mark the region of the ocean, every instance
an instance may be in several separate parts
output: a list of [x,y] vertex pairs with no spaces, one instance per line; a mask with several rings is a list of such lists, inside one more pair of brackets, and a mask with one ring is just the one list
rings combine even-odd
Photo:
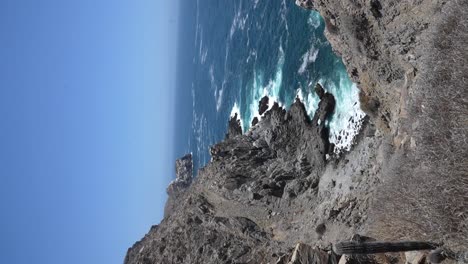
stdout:
[[340,57],[334,54],[330,45],[324,35],[325,22],[317,12],[305,10],[295,5],[293,0],[198,0],[184,6],[180,17],[179,47],[177,97],[176,152],[180,157],[186,153],[193,153],[195,172],[210,161],[209,147],[225,137],[229,117],[236,113],[240,115],[244,132],[249,129],[252,119],[258,115],[258,102],[265,94],[287,109],[298,96],[304,103],[311,118],[318,106],[319,99],[314,91],[315,83],[321,83],[325,90],[333,94],[336,100],[336,110],[326,125],[330,128],[330,141],[336,144],[338,150],[348,150],[354,135],[358,132],[360,123],[364,115],[359,106],[357,87],[349,78]]

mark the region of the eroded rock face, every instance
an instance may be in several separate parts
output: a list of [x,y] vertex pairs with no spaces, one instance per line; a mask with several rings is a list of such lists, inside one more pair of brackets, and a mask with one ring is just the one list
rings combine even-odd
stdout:
[[440,15],[440,10],[446,1],[423,0],[419,1],[375,0],[296,0],[296,4],[304,8],[318,11],[324,18],[326,25],[326,37],[330,42],[335,52],[341,56],[351,78],[361,90],[361,102],[363,110],[374,117],[381,128],[397,129],[397,121],[400,117],[401,111],[405,106],[400,104],[400,100],[407,100],[397,87],[408,87],[412,82],[417,72],[419,61],[424,51],[419,48],[429,40],[429,27],[435,16]]
[[[318,176],[325,167],[328,148],[328,137],[322,137],[325,129],[324,122],[316,122],[327,117],[334,111],[334,98],[330,93],[323,96],[316,114],[312,120],[308,116],[302,102],[298,100],[287,111],[275,104],[253,128],[244,135],[230,136],[211,148],[212,161],[205,167],[199,171],[198,177],[192,183],[191,156],[187,155],[176,162],[177,179],[168,187],[169,198],[164,220],[142,240],[129,249],[125,263],[273,263],[281,256],[289,253],[296,243],[296,239],[287,235],[289,222],[283,222],[285,215],[293,215],[292,210],[300,210],[302,205],[289,207],[285,205],[297,199],[302,204],[317,199]],[[313,250],[306,256],[314,258]],[[296,259],[306,253],[296,253]],[[316,234],[311,227],[311,233]]]
[[325,91],[320,83],[317,83],[315,87],[315,92],[318,96],[321,100],[325,94]]
[[167,188],[167,192],[169,196],[175,195],[189,187],[192,182],[193,176],[193,165],[192,154],[188,154],[181,158],[176,160],[176,164],[175,168],[176,172],[176,179],[170,183],[170,184]]
[[192,154],[188,154],[183,157],[176,160],[176,164],[175,168],[176,174],[176,179],[172,181],[169,185],[166,190],[168,195],[168,199],[165,206],[165,215],[169,215],[172,211],[176,205],[178,199],[182,199],[186,191],[190,186],[193,180],[193,163]]

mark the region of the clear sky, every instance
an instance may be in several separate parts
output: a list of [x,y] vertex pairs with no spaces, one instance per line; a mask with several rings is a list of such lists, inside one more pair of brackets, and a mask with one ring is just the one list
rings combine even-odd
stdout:
[[0,7],[0,215],[0,263],[89,264],[98,263],[103,264],[122,263],[127,249],[147,232],[152,224],[158,223],[162,219],[166,185],[174,175],[173,139],[174,97],[177,24],[177,1],[149,0],[0,0]]

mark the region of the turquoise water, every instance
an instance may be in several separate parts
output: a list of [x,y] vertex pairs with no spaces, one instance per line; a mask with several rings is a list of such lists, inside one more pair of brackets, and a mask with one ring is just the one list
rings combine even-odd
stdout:
[[301,97],[311,117],[317,108],[319,100],[313,89],[317,82],[321,83],[325,90],[333,94],[337,101],[336,110],[327,124],[331,130],[330,141],[337,143],[338,148],[347,149],[359,126],[351,122],[361,119],[364,115],[359,107],[358,90],[348,77],[341,59],[334,54],[324,35],[324,22],[318,13],[297,7],[293,1],[273,1],[269,0],[239,1],[199,0],[194,7],[194,18],[185,25],[194,28],[190,45],[195,45],[191,60],[194,74],[190,87],[185,86],[180,89],[191,96],[191,127],[185,147],[185,151],[194,153],[196,167],[204,166],[210,159],[209,146],[224,138],[229,116],[236,112],[240,114],[244,131],[248,131],[253,117],[258,117],[258,102],[265,94],[287,109],[296,97]]

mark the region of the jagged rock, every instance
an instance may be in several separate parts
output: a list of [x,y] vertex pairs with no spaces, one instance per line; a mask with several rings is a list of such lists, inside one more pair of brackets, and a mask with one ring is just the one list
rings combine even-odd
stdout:
[[302,181],[298,179],[293,179],[295,180],[290,181],[285,187],[283,198],[287,199],[290,198],[294,198],[304,191],[305,187],[303,181]]
[[424,264],[426,259],[426,254],[425,252],[417,251],[411,251],[409,252],[405,252],[405,254],[406,264]]
[[251,192],[249,195],[249,199],[254,200],[258,200],[262,198],[262,196],[260,194]]
[[302,243],[298,243],[295,248],[292,254],[291,260],[287,263],[290,264],[328,264],[329,258],[329,256],[327,252],[321,250]]
[[[288,246],[270,239],[273,235],[265,225],[264,219],[280,219],[285,213],[273,209],[274,202],[282,199],[293,200],[305,195],[309,188],[316,188],[318,184],[317,176],[326,166],[325,154],[328,149],[328,138],[320,136],[325,126],[311,121],[302,102],[297,99],[288,111],[275,103],[258,124],[245,134],[241,134],[240,123],[235,115],[229,122],[229,133],[225,140],[212,146],[210,150],[213,159],[207,166],[200,170],[196,181],[192,181],[192,162],[190,154],[176,161],[177,178],[168,187],[169,198],[166,204],[165,217],[158,229],[151,230],[145,238],[128,251],[126,264],[133,264],[147,259],[155,263],[223,263],[227,260],[244,263],[266,263],[276,261],[280,252],[287,252]],[[325,94],[314,117],[327,118],[333,110],[333,96]],[[245,204],[256,204],[258,208],[269,208],[271,210],[247,215],[249,209]],[[306,257],[320,259],[323,254],[319,251],[311,250]],[[296,259],[305,254],[302,245],[296,255]],[[200,245],[196,248],[192,248],[188,245]]]
[[240,118],[237,113],[235,115],[230,118],[228,126],[228,131],[226,135],[226,138],[232,138],[239,135],[242,135],[243,131],[242,130],[241,121],[240,123]]
[[191,184],[193,177],[193,165],[192,154],[188,154],[183,157],[177,160],[176,161],[176,179],[170,183],[170,184],[167,188],[168,195],[173,195],[178,192],[182,191],[187,188]]
[[257,125],[259,121],[257,117],[254,117],[251,123],[251,126],[253,126]]
[[339,260],[338,264],[349,264],[349,257],[345,255],[341,256],[340,260]]
[[176,180],[190,183],[192,181],[193,175],[193,161],[192,154],[187,154],[181,158],[176,160]]
[[263,99],[262,97],[259,103],[259,114],[262,115],[268,110],[269,106],[269,98],[268,96],[264,96]]
[[315,92],[318,96],[321,100],[325,94],[325,91],[320,83],[317,83],[315,87]]
[[317,121],[320,120],[321,127],[325,127],[325,121],[333,112],[335,108],[336,103],[334,98],[333,95],[327,92],[328,93],[324,93],[319,104],[316,116],[317,117]]
[[276,262],[276,264],[288,264],[288,262],[290,258],[290,256],[286,254],[287,255],[282,255],[281,258],[280,256]]
[[166,190],[168,195],[168,199],[165,206],[164,213],[166,215],[170,214],[174,208],[176,203],[180,196],[184,194],[184,193],[190,186],[192,182],[193,178],[193,163],[192,154],[187,154],[181,158],[176,160],[176,164],[175,168],[176,174],[176,178],[169,185]]

